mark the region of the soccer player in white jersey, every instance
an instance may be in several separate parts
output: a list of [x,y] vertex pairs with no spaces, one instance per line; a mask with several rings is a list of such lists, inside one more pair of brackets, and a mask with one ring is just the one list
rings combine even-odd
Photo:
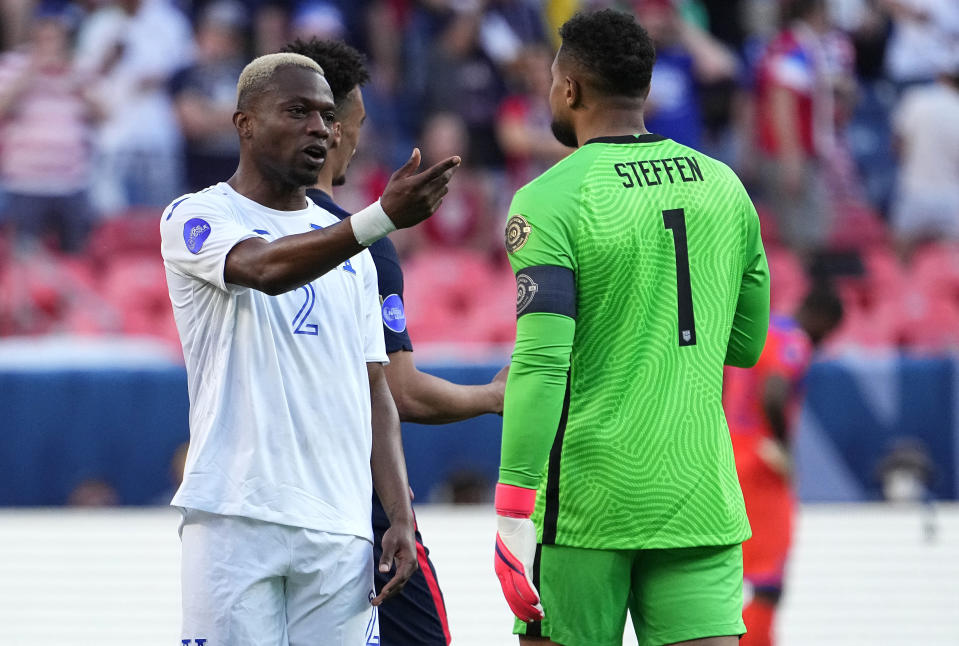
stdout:
[[[397,416],[381,366],[386,361],[374,267],[366,247],[392,230],[415,225],[435,211],[460,160],[454,156],[418,174],[419,152],[393,174],[380,200],[342,222],[304,197],[324,164],[335,102],[319,65],[296,54],[272,54],[255,59],[240,75],[234,121],[242,147],[238,169],[228,181],[174,200],[161,217],[162,248],[169,289],[188,371],[191,442],[183,481],[171,504],[181,508],[183,626],[181,642],[221,646],[286,646],[378,643],[377,606],[398,591],[417,567],[410,500]],[[374,596],[370,505],[374,485],[391,521],[378,571],[396,570],[389,584]]]

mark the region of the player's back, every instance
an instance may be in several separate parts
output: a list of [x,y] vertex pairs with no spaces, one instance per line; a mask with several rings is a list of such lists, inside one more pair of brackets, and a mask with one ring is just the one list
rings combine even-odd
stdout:
[[[542,219],[542,226],[571,237],[570,265],[576,276],[576,326],[571,359],[567,423],[556,442],[561,442],[561,458],[550,459],[545,515],[557,514],[555,542],[589,547],[646,548],[737,543],[749,535],[721,401],[723,366],[744,273],[758,242],[758,219],[742,185],[729,168],[699,152],[655,135],[595,139],[522,190],[513,206],[539,198],[555,205]],[[530,221],[534,236],[539,225]]]

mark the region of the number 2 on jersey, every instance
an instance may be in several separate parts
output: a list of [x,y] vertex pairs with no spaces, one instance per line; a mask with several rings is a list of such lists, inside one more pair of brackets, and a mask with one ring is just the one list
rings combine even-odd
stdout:
[[316,293],[314,287],[309,283],[298,288],[304,290],[306,298],[300,309],[294,318],[292,322],[294,334],[298,334],[318,336],[318,327],[315,323],[306,324],[306,320],[312,311],[316,300]]
[[696,336],[691,285],[685,216],[684,209],[671,209],[662,211],[665,228],[672,231],[674,243],[675,258],[676,264],[679,346],[690,346],[696,344]]

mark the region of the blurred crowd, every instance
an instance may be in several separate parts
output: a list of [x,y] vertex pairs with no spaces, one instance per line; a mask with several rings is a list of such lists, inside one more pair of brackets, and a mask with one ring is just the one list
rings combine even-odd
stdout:
[[959,1],[946,0],[134,0],[0,0],[0,335],[143,333],[177,344],[159,253],[158,213],[177,196],[228,179],[236,168],[238,146],[232,122],[238,73],[253,56],[277,51],[294,38],[340,38],[367,54],[372,80],[364,90],[368,119],[346,186],[336,194],[346,208],[357,209],[377,198],[391,172],[419,145],[426,164],[456,153],[465,160],[439,212],[422,226],[395,234],[406,272],[408,322],[416,342],[510,343],[513,335],[513,281],[502,251],[502,232],[512,192],[569,153],[551,135],[547,97],[558,26],[578,9],[612,6],[635,12],[656,43],[658,56],[647,106],[647,128],[725,161],[739,173],[758,206],[771,265],[774,310],[789,314],[813,283],[830,280],[843,299],[847,315],[832,344],[937,351],[959,348]]

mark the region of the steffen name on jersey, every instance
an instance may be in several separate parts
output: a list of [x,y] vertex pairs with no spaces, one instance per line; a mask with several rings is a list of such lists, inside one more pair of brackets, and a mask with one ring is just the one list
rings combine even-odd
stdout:
[[661,159],[641,160],[614,164],[613,168],[618,175],[623,178],[622,187],[631,188],[645,186],[657,186],[666,183],[674,184],[678,182],[700,182],[704,181],[699,162],[695,157],[688,156]]

